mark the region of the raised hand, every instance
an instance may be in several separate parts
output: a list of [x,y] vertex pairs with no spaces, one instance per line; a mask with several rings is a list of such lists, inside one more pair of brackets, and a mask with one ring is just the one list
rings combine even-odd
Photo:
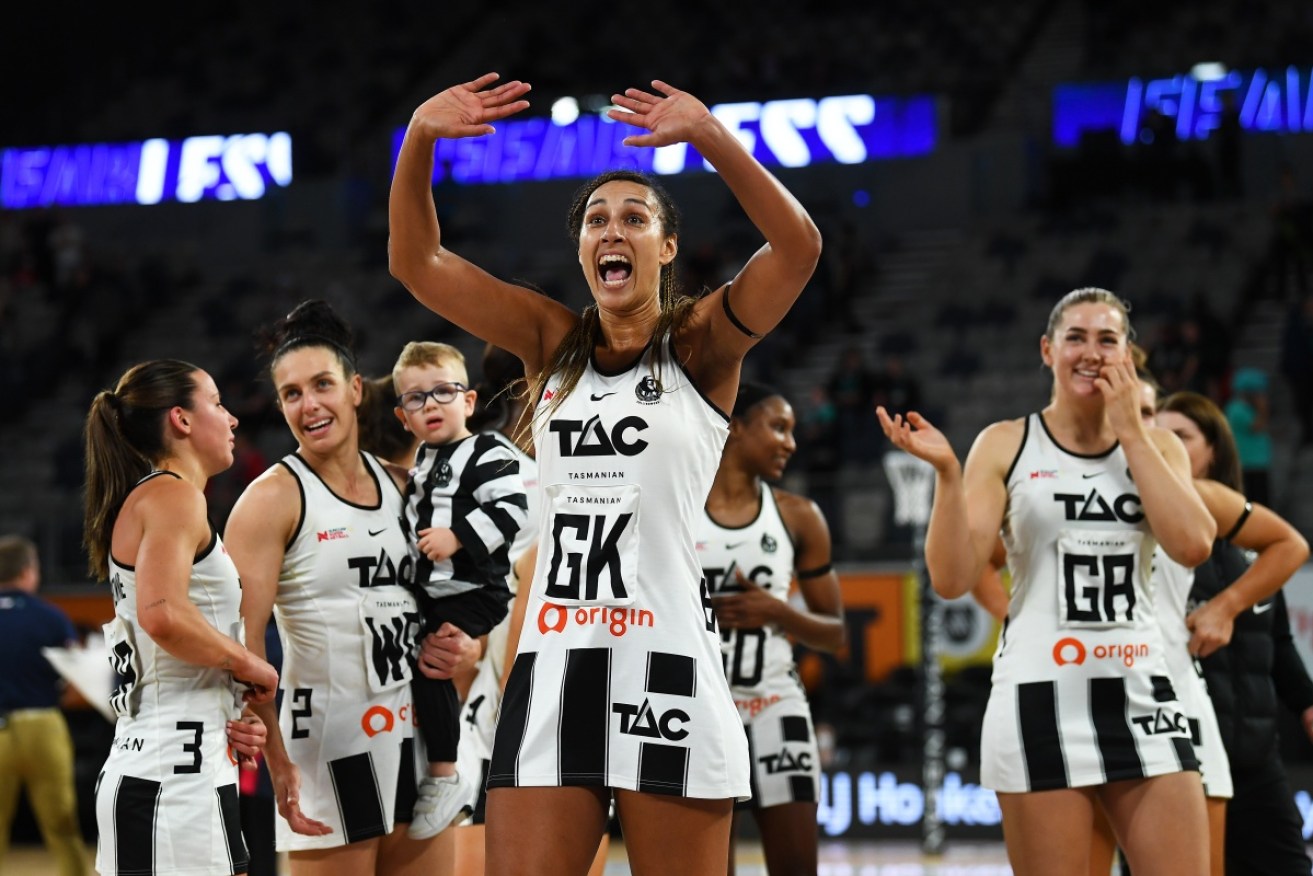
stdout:
[[494,133],[492,123],[526,109],[529,101],[521,99],[532,87],[528,84],[515,79],[491,89],[484,90],[499,78],[499,74],[490,72],[474,80],[449,88],[421,104],[414,112],[411,124],[432,138],[459,138],[474,137]]
[[1144,428],[1139,409],[1140,384],[1131,359],[1128,353],[1123,359],[1104,363],[1100,370],[1100,377],[1095,380],[1095,386],[1103,396],[1106,415],[1115,435],[1121,440],[1134,434]]
[[706,106],[695,97],[660,80],[652,80],[652,86],[660,95],[635,88],[626,89],[625,94],[612,94],[612,102],[623,109],[610,109],[607,114],[611,119],[648,130],[646,134],[631,135],[622,142],[628,146],[657,147],[691,141],[699,125],[713,118]]
[[876,414],[884,433],[895,447],[930,463],[940,472],[948,471],[960,464],[947,438],[925,418],[916,412],[909,412],[905,420],[901,414],[891,417],[883,406],[877,406]]

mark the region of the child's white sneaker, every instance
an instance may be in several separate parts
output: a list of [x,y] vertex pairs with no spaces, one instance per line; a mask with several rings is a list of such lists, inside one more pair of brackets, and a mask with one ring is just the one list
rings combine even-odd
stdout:
[[422,840],[435,836],[447,828],[466,819],[473,812],[470,790],[460,774],[444,777],[427,776],[421,779],[418,786],[418,797],[414,806],[413,819],[406,832],[411,839]]

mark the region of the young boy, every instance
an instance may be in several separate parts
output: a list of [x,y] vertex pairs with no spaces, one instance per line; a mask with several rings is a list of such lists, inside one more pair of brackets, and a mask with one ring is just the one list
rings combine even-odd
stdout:
[[[491,434],[472,435],[465,423],[475,408],[476,394],[469,387],[463,355],[455,348],[442,343],[412,342],[406,345],[392,370],[399,419],[421,442],[407,485],[403,518],[416,564],[413,587],[425,619],[425,636],[449,622],[473,638],[485,635],[507,615],[510,594],[507,584],[509,548],[526,517],[526,496],[515,454]],[[428,776],[421,780],[408,836],[419,840],[434,836],[463,816],[463,809],[474,799],[468,778],[456,774],[460,702],[453,682],[426,678],[416,669],[412,686],[416,713],[429,758]]]

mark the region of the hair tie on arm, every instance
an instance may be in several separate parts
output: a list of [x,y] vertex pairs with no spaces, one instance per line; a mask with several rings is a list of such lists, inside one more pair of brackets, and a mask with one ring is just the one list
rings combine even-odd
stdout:
[[735,328],[754,340],[761,339],[763,335],[752,331],[742,323],[732,310],[729,301],[729,293],[732,284],[727,284],[722,297],[722,301],[725,314]]
[[805,580],[820,577],[830,573],[833,569],[832,563],[828,563],[822,566],[807,570],[801,570],[796,573],[796,577],[800,580]]

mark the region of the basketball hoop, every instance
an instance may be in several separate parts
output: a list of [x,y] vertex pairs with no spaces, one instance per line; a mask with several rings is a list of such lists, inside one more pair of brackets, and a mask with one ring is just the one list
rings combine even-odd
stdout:
[[883,457],[883,466],[894,493],[894,522],[900,525],[925,526],[930,518],[935,479],[935,471],[932,465],[908,453],[901,451],[889,451]]

